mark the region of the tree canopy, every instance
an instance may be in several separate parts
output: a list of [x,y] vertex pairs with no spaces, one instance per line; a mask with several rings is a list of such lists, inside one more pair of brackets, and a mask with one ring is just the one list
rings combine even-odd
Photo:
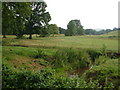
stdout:
[[55,24],[50,24],[48,27],[48,29],[51,35],[52,33],[53,35],[54,37],[54,34],[59,34],[59,27]]
[[2,9],[3,7],[2,12],[2,29],[4,37],[5,37],[5,34],[14,34],[19,37],[22,37],[24,33],[25,27],[26,17],[27,17],[29,16],[31,12],[29,7],[30,5],[30,3],[21,2],[17,3],[19,2],[3,2],[2,5]]
[[48,11],[47,13],[45,8],[48,6],[43,2],[34,2],[33,4],[32,2],[31,8],[32,12],[30,16],[31,17],[28,17],[27,21],[28,19],[28,23],[26,25],[26,34],[27,34],[31,35],[29,37],[29,39],[32,39],[32,34],[45,34],[43,30],[46,30],[43,28],[47,28],[48,27],[48,23],[51,19],[49,12]]
[[47,6],[45,2],[3,2],[2,5],[2,31],[4,32],[2,32],[4,39],[6,36],[4,35],[11,34],[15,35],[19,38],[23,38],[21,37],[25,34],[30,34],[29,39],[32,39],[32,34],[39,34],[44,33],[45,30],[48,26],[49,21],[51,20],[51,16],[50,16],[49,12],[46,11],[46,8]]
[[79,35],[83,35],[84,34],[84,30],[82,24],[81,26],[80,20],[72,20],[68,23],[67,28],[67,29],[65,33],[66,36],[70,36]]

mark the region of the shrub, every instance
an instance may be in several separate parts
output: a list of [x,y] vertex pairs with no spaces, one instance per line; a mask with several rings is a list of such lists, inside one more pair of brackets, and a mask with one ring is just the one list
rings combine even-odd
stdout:
[[34,58],[43,58],[45,55],[44,51],[40,48],[39,48],[34,52],[33,52],[31,56]]
[[99,56],[99,58],[95,60],[95,65],[99,65],[104,63],[108,60],[110,59],[108,58],[107,58],[104,56]]
[[3,84],[3,89],[6,88],[14,88],[18,89],[19,87],[19,89],[28,88],[26,89],[33,88],[114,88],[114,84],[108,80],[110,80],[110,79],[105,77],[105,81],[104,85],[101,85],[100,79],[98,79],[101,77],[95,76],[99,78],[96,80],[94,79],[90,79],[90,81],[87,80],[87,81],[83,78],[78,77],[77,75],[71,78],[71,77],[63,75],[61,76],[57,76],[57,72],[53,69],[48,67],[46,68],[44,68],[39,71],[35,73],[33,73],[29,71],[18,71],[16,72],[12,70],[8,67],[5,65],[3,65],[3,74],[2,72],[3,77],[3,81],[2,86]]
[[79,51],[78,54],[79,65],[80,63],[79,67],[80,66],[79,68],[89,67],[90,63],[91,64],[89,55],[88,55],[86,51]]
[[106,45],[103,44],[103,45],[101,49],[101,53],[103,56],[107,56],[107,49]]
[[88,48],[87,52],[89,55],[93,63],[95,60],[96,59],[100,56],[102,55],[101,52],[95,50],[89,49]]
[[54,56],[55,60],[54,60],[53,64],[58,67],[63,67],[68,65],[69,64],[70,64],[77,68],[81,68],[88,67],[90,63],[89,56],[86,52],[87,51],[74,49],[68,48],[70,49],[63,49],[65,50],[62,49],[57,51]]
[[55,60],[52,62],[55,66],[60,67],[64,67],[66,65],[68,61],[67,62],[68,59],[67,52],[62,50],[58,50],[58,52],[57,50],[54,56]]
[[[88,82],[91,78],[94,82],[94,80],[98,80],[98,81],[100,84],[101,85],[104,87],[114,87],[112,86],[118,87],[119,83],[118,85],[119,82],[118,79],[120,76],[118,73],[118,60],[116,59],[107,59],[103,64],[103,62],[97,66],[95,66],[84,74],[85,76],[85,78]],[[106,80],[107,77],[107,82]],[[112,83],[109,83],[110,82]]]

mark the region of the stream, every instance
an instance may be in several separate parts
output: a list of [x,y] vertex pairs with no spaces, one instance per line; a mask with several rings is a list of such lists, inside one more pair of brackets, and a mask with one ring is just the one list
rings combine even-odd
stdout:
[[73,70],[67,72],[68,74],[71,78],[75,77],[76,75],[81,76],[85,71],[90,70],[93,66],[93,65],[90,67],[80,68]]

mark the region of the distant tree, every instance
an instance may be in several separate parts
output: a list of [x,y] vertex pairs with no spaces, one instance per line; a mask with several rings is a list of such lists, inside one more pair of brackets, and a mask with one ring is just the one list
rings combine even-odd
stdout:
[[113,30],[114,31],[118,30],[118,28],[114,27]]
[[77,30],[76,24],[74,20],[72,20],[68,23],[67,28],[65,35],[68,36],[74,36],[76,34]]
[[104,33],[108,33],[112,31],[111,29],[106,29],[106,32]]
[[80,20],[74,20],[74,21],[76,24],[76,30],[77,28],[76,32],[77,30],[76,34],[79,35],[83,35],[84,34],[84,30],[82,25],[81,24]]
[[82,24],[81,26],[80,20],[72,20],[68,23],[67,28],[67,29],[65,33],[66,36],[70,36],[79,35],[83,35],[84,34],[84,30]]
[[51,35],[52,34],[54,37],[54,34],[59,34],[59,27],[55,24],[50,24],[48,27],[48,29]]
[[65,34],[65,31],[67,31],[63,28],[59,27],[59,30],[60,34]]
[[86,35],[95,35],[96,33],[96,31],[92,29],[86,29],[85,32]]

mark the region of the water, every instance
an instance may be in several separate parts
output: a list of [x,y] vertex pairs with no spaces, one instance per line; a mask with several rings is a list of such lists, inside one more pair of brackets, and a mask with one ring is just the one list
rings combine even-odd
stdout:
[[93,65],[90,67],[80,68],[70,71],[68,71],[68,73],[72,79],[73,77],[74,79],[75,75],[81,76],[85,71],[90,70],[93,66]]

